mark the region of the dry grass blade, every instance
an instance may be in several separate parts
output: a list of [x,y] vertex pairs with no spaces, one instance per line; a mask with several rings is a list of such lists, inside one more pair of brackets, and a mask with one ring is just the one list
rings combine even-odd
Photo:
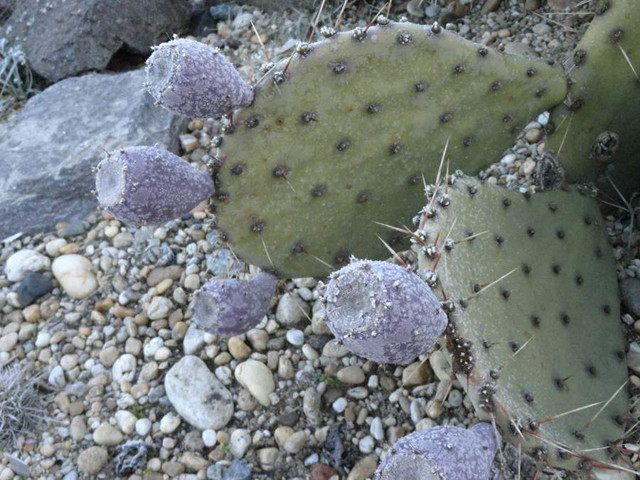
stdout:
[[251,20],[251,25],[254,32],[257,38],[262,50],[265,57],[266,62],[270,62],[270,57],[268,52],[254,23]]
[[35,432],[41,428],[48,418],[43,406],[43,400],[38,389],[39,376],[27,376],[19,366],[15,365],[10,367],[0,368],[0,449],[5,448],[9,449],[15,446],[19,436]]

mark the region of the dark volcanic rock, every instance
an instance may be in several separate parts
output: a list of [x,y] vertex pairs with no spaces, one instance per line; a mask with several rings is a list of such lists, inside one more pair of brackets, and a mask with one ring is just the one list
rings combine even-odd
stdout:
[[141,84],[146,80],[144,70],[115,74],[94,74],[62,81],[32,98],[19,113],[0,126],[0,226],[0,239],[21,231],[30,233],[50,229],[59,221],[81,220],[98,207],[92,191],[96,187],[93,169],[104,156],[104,152],[130,145],[144,145],[163,144],[174,151],[178,148],[177,135],[184,127],[186,120],[156,106]]
[[0,33],[0,37],[5,36],[13,43],[21,46],[33,71],[52,82],[90,70],[100,70],[106,67],[115,53],[123,48],[135,53],[149,53],[151,46],[169,39],[171,35],[186,26],[190,15],[190,7],[186,0],[22,0],[17,2],[13,11]]
[[50,278],[45,274],[31,272],[26,274],[24,278],[19,285],[17,291],[20,304],[24,307],[30,305],[33,301],[49,292],[53,289],[53,284]]

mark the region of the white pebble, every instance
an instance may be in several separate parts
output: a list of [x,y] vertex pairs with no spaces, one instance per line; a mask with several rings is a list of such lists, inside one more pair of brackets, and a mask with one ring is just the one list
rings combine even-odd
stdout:
[[98,288],[98,284],[95,275],[91,272],[92,264],[88,259],[80,255],[73,254],[59,256],[55,259],[52,265],[52,272],[66,293],[73,298],[80,299],[85,298]]
[[206,447],[211,448],[215,446],[217,442],[217,434],[215,430],[209,429],[207,429],[202,432],[202,438],[203,442]]
[[347,400],[343,397],[340,397],[333,402],[332,406],[333,410],[337,412],[338,413],[343,413],[346,408],[348,404]]
[[48,258],[32,249],[25,249],[17,252],[9,257],[5,265],[5,273],[9,281],[14,282],[21,281],[27,273],[34,272],[38,272],[49,269],[51,262]]
[[550,118],[550,112],[546,111],[545,111],[538,116],[537,121],[540,125],[545,126],[546,126]]
[[504,156],[500,161],[500,163],[504,165],[508,165],[512,164],[515,160],[516,159],[516,155],[511,153]]
[[135,426],[136,433],[141,436],[146,436],[150,431],[152,426],[152,422],[148,419],[147,418],[137,419]]
[[179,426],[181,422],[181,418],[173,413],[167,413],[161,420],[160,425],[160,429],[162,433],[169,434],[175,431]]
[[250,392],[263,406],[268,407],[271,405],[270,396],[275,391],[275,382],[272,373],[266,365],[256,360],[247,360],[237,366],[234,373],[236,380]]
[[229,445],[231,453],[237,460],[243,457],[251,444],[251,437],[249,431],[244,429],[238,429],[233,431],[230,437],[230,445]]
[[303,331],[296,329],[292,329],[287,331],[286,336],[287,341],[291,344],[299,347],[304,344],[304,335]]
[[379,417],[375,417],[372,422],[370,428],[370,432],[373,437],[380,442],[384,440],[384,431],[381,419]]
[[158,349],[163,346],[163,339],[159,337],[154,337],[144,346],[143,351],[145,357],[148,358],[154,356]]
[[362,453],[367,454],[371,453],[373,450],[375,446],[375,440],[370,436],[368,435],[364,437],[359,441],[359,449]]

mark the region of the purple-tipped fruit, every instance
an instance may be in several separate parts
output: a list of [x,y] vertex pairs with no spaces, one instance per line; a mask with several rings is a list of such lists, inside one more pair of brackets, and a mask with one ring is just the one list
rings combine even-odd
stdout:
[[426,283],[416,275],[395,264],[379,261],[357,261],[332,274],[325,293],[327,324],[335,336],[353,353],[380,363],[407,363],[433,346],[447,326],[447,317],[441,308],[440,303]]
[[228,279],[214,279],[209,281],[199,290],[194,293],[194,322],[200,327],[208,332],[227,337],[241,334],[256,326],[267,313],[270,307],[270,302],[275,293],[277,278],[269,273],[262,272],[250,280]]
[[144,146],[126,148],[109,154],[97,167],[96,182],[97,195],[100,206],[120,220],[136,226],[163,223],[186,214],[202,201],[213,195],[215,190],[213,182],[209,174],[195,168],[178,156],[159,148]]
[[238,72],[222,53],[213,48],[196,41],[184,39],[178,39],[159,45],[147,62],[148,90],[159,104],[172,111],[192,117],[218,117],[230,113],[237,108],[251,105],[254,95],[252,87],[241,78]]
[[456,427],[436,427],[416,432],[402,438],[393,445],[377,470],[375,480],[462,480],[489,480],[493,459],[501,441],[499,434],[491,424],[479,423],[468,430]]

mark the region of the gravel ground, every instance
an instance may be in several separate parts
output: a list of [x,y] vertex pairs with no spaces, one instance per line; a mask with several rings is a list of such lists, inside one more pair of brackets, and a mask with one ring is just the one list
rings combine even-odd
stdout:
[[[20,468],[29,468],[32,478],[73,480],[82,477],[143,479],[330,479],[364,480],[373,474],[381,454],[404,434],[436,425],[470,425],[475,421],[472,406],[457,382],[441,407],[432,401],[440,381],[425,362],[407,366],[379,365],[350,354],[333,339],[321,316],[318,281],[308,278],[281,281],[270,313],[256,328],[241,336],[223,340],[191,326],[190,297],[211,276],[250,276],[256,271],[238,261],[219,239],[211,216],[202,205],[189,219],[170,222],[158,228],[131,229],[98,212],[82,223],[62,224],[53,232],[4,240],[0,258],[0,365],[19,366],[27,376],[38,376],[48,422],[42,431],[19,434],[17,444],[4,450],[21,461],[9,466],[9,457],[0,460],[0,480],[19,478]],[[542,8],[525,13],[522,0],[504,0],[496,12],[480,14],[481,2],[473,2],[472,12],[448,26],[467,38],[508,51],[559,59],[571,50],[586,27],[590,15],[559,15],[551,8],[578,2],[554,0]],[[250,23],[254,22],[271,57],[286,56],[294,44],[292,39],[307,35],[311,12],[269,14],[246,8],[232,12],[232,21],[222,21],[204,42],[224,48],[246,78],[255,80],[265,57]],[[544,144],[540,143],[546,118],[544,114],[525,128],[519,141],[483,174],[489,181],[523,189],[536,188],[536,172],[545,165]],[[624,294],[632,288],[629,279],[640,279],[640,237],[624,207],[608,207],[606,220]],[[216,152],[210,141],[221,129],[219,121],[194,119],[181,139],[184,157],[195,164],[206,164]],[[629,341],[632,394],[640,389],[640,346],[640,311],[621,317]],[[514,479],[519,456],[513,447],[506,447],[496,458],[493,479]],[[348,6],[343,21],[345,27],[365,25],[379,6]],[[521,478],[534,478],[536,466],[525,458]],[[397,2],[392,17],[408,16],[406,3]],[[431,22],[428,16],[408,15],[411,21]],[[538,480],[559,477],[547,468]],[[323,15],[323,21],[334,21],[334,12]],[[437,3],[424,2],[424,6],[437,11]],[[410,2],[409,11],[418,13],[416,2]],[[6,262],[16,251],[20,261]]]

